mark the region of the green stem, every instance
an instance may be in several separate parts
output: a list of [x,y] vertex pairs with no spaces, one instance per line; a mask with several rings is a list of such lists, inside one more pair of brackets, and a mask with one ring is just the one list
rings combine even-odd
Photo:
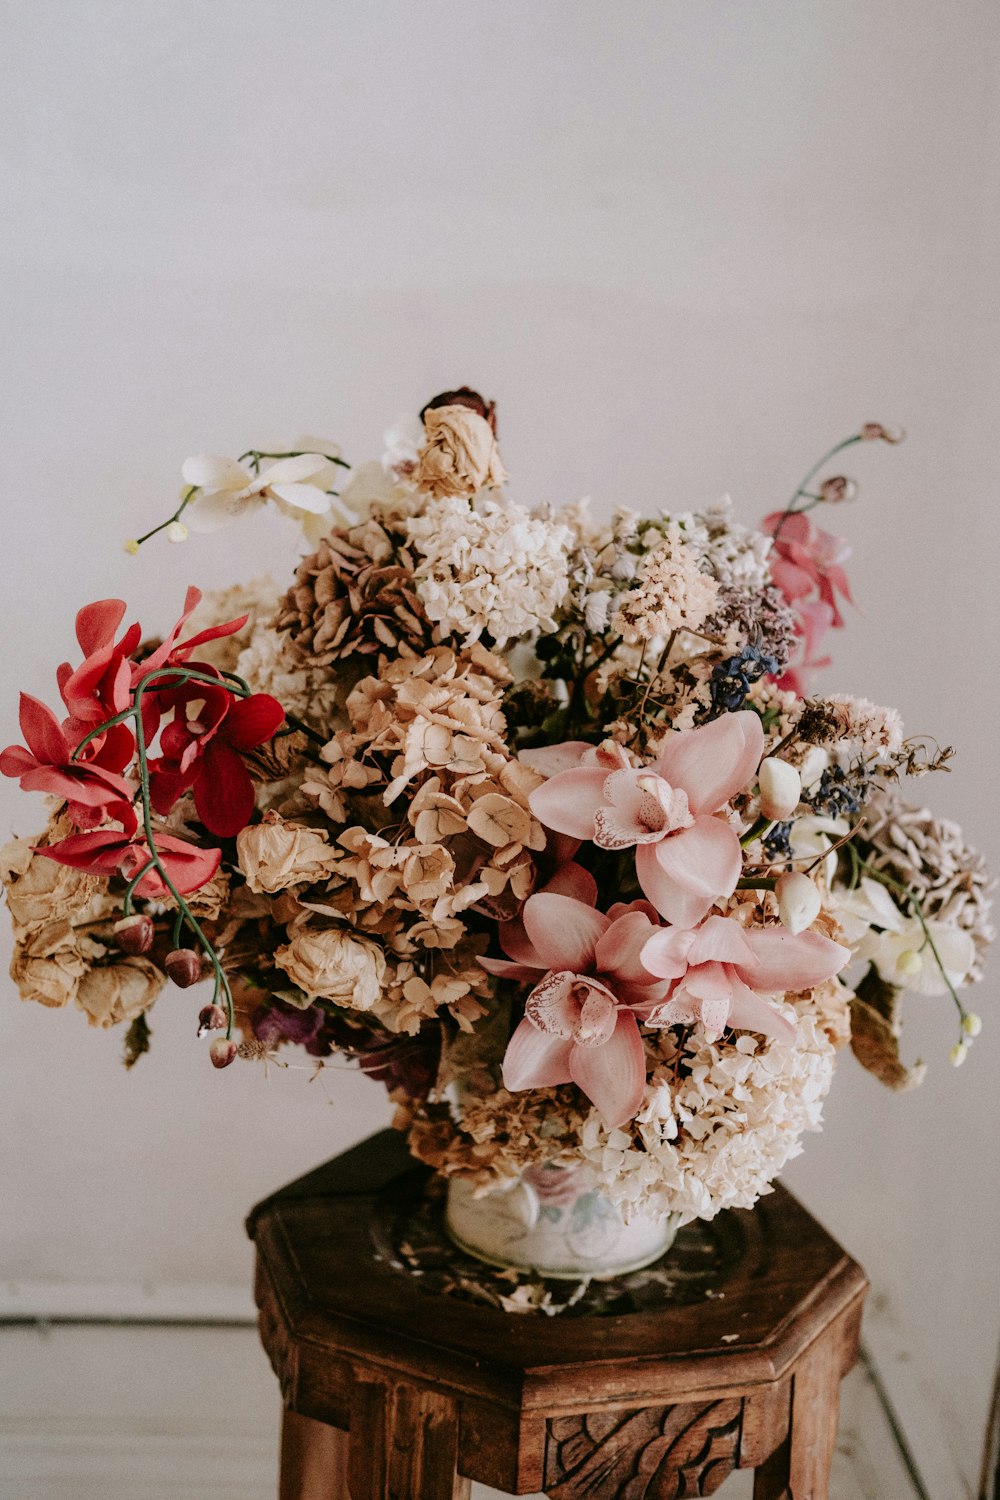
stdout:
[[179,521],[186,507],[198,492],[200,487],[192,485],[184,494],[178,508],[172,515],[143,535],[135,539],[136,546],[140,546],[157,534],[171,525],[174,521]]
[[795,504],[801,497],[809,495],[808,486],[817,474],[835,457],[847,448],[863,440],[860,433],[856,433],[838,443],[820,458],[807,473],[790,499],[772,535],[773,540],[776,541],[789,516],[798,513],[803,513],[822,501],[820,497],[809,496],[811,503],[806,506],[800,507]]

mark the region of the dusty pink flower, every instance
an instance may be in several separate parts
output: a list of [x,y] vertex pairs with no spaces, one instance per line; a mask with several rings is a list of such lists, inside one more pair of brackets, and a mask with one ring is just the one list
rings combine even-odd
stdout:
[[700,1021],[707,1031],[718,1034],[728,1027],[753,1031],[791,1042],[796,1030],[765,997],[800,992],[833,977],[851,959],[850,950],[815,932],[792,933],[784,927],[744,927],[733,918],[712,916],[695,929],[663,928],[650,935],[639,956],[645,970],[673,983],[668,999],[645,1014],[647,1025],[664,1026]]
[[667,736],[657,762],[652,767],[634,769],[623,749],[609,741],[599,749],[568,744],[531,759],[533,767],[544,772],[576,756],[577,765],[557,771],[528,798],[533,813],[550,829],[612,849],[636,846],[636,869],[640,886],[657,911],[672,924],[692,928],[716,902],[732,894],[743,866],[739,837],[729,824],[713,815],[751,780],[763,755],[764,739],[759,716],[750,710],[726,714],[705,726]]
[[504,1086],[511,1092],[575,1082],[597,1108],[611,1128],[634,1116],[641,1102],[646,1080],[645,1054],[633,1006],[648,1007],[659,1003],[669,987],[652,976],[640,962],[639,953],[656,928],[652,912],[645,903],[614,907],[607,915],[570,896],[543,892],[529,898],[523,912],[524,942],[518,941],[516,961],[479,959],[490,973],[521,980],[538,980],[527,999],[524,1017],[512,1036],[503,1063]]

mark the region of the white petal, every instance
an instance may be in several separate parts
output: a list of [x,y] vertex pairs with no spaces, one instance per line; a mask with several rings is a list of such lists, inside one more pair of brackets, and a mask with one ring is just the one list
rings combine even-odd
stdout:
[[247,497],[243,492],[236,494],[222,490],[198,497],[189,504],[184,513],[185,521],[191,531],[200,534],[212,533],[237,519],[251,509],[263,503],[257,497]]
[[328,460],[324,456],[311,453],[306,453],[276,461],[266,471],[266,482],[270,488],[276,483],[285,484],[301,481],[312,477],[328,466]]
[[182,468],[182,475],[188,486],[196,486],[204,490],[220,490],[229,491],[240,490],[252,482],[253,475],[240,464],[224,456],[205,454],[199,454],[188,458]]
[[293,483],[278,486],[268,485],[268,491],[285,504],[301,511],[307,511],[313,514],[320,515],[329,513],[332,498],[313,485]]

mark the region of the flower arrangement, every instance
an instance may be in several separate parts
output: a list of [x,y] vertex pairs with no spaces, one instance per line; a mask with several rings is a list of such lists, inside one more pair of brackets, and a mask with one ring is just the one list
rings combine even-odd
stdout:
[[297,1044],[316,1062],[343,1053],[390,1090],[414,1155],[481,1192],[550,1166],[587,1162],[616,1205],[691,1218],[753,1203],[818,1123],[838,1051],[845,1045],[890,1088],[911,1088],[923,1074],[899,1052],[903,993],[950,997],[958,1028],[950,1059],[959,1064],[980,1027],[959,992],[978,977],[991,932],[988,876],[957,828],[901,800],[899,781],[945,767],[952,753],[906,738],[895,710],[813,690],[822,642],[850,600],[846,541],[818,527],[813,511],[852,498],[853,483],[830,468],[845,448],[901,435],[871,423],[823,456],[784,506],[752,530],[734,520],[729,505],[644,517],[624,507],[597,521],[583,504],[530,510],[506,496],[493,406],[465,387],[444,394],[388,434],[384,460],[352,471],[335,448],[188,459],[180,507],[128,550],[163,532],[174,543],[270,504],[304,523],[310,548],[285,592],[259,581],[206,596],[191,588],[178,623],[151,642],[116,599],[89,604],[77,616],[78,659],[57,669],[60,711],[23,694],[20,743],[0,755],[0,771],[48,797],[48,827],[7,845],[0,866],[16,937],[12,973],[24,999],[81,1009],[94,1026],[124,1025],[128,1066],[150,1047],[150,1012],[164,986],[214,985],[197,1019],[214,1065],[275,1059]]

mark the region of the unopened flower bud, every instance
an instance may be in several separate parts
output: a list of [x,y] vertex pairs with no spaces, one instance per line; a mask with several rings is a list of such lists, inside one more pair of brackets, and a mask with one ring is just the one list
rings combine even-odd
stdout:
[[173,950],[164,959],[164,970],[175,985],[181,988],[186,988],[198,982],[202,976],[202,964],[199,955],[191,949],[182,948]]
[[185,542],[189,536],[189,531],[187,526],[179,520],[175,520],[170,523],[166,529],[166,537],[169,542],[177,544]]
[[909,949],[901,952],[898,957],[896,965],[897,972],[904,978],[913,978],[921,972],[924,966],[923,956],[916,950]]
[[949,1054],[949,1060],[954,1067],[958,1067],[962,1065],[966,1059],[968,1052],[968,1046],[966,1042],[960,1041],[953,1046]]
[[153,945],[155,934],[154,922],[147,914],[134,913],[120,919],[114,924],[113,931],[118,946],[124,953],[135,956],[147,953]]
[[962,1026],[965,1035],[970,1038],[975,1038],[980,1034],[982,1027],[982,1022],[981,1018],[978,1014],[970,1012],[965,1015],[963,1019]]
[[897,444],[904,440],[905,434],[904,430],[898,427],[887,427],[880,423],[864,423],[860,432],[861,439],[865,441],[881,440],[891,444]]
[[140,547],[139,543],[136,539],[130,538],[125,541],[123,545],[127,554],[132,555],[138,554]]
[[845,476],[835,476],[825,480],[820,486],[819,493],[824,502],[834,504],[855,500],[858,493],[858,487],[855,481]]
[[225,1011],[219,1006],[215,1004],[206,1005],[200,1012],[198,1019],[198,1036],[202,1037],[211,1031],[223,1029],[227,1023],[227,1017]]
[[213,1066],[220,1069],[229,1066],[237,1056],[237,1043],[231,1038],[216,1038],[210,1043],[209,1054]]
[[803,872],[788,872],[778,878],[775,887],[781,923],[795,935],[809,928],[820,912],[821,898],[815,882]]
[[767,757],[762,762],[759,769],[760,809],[761,815],[773,821],[781,821],[790,817],[797,807],[801,797],[802,785],[799,771],[787,762],[775,757]]

